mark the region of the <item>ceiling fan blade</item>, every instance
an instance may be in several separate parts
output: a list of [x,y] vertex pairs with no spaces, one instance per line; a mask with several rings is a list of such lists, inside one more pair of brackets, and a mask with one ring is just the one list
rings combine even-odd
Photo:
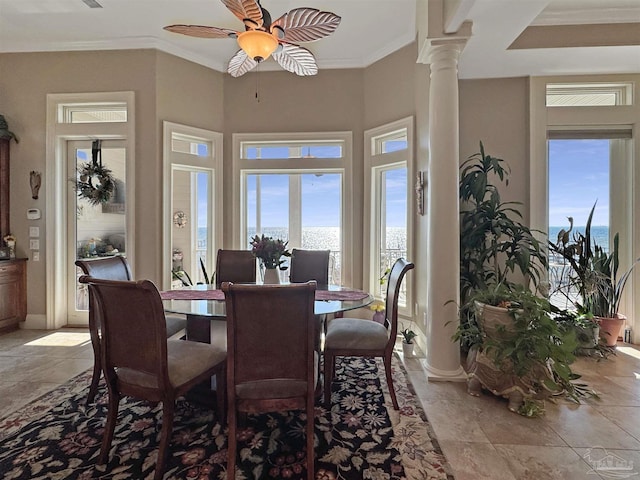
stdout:
[[258,63],[250,57],[241,49],[233,56],[229,62],[228,68],[228,72],[231,76],[236,77],[243,75],[251,70],[256,67]]
[[283,48],[279,51],[274,52],[272,56],[284,69],[300,76],[307,76],[316,75],[318,71],[318,68],[313,54],[308,50],[300,46],[289,44],[281,44]]
[[283,41],[293,43],[314,41],[332,34],[336,29],[340,23],[341,17],[333,13],[305,7],[293,9],[272,23],[272,25],[281,27],[285,31]]
[[178,24],[166,26],[163,28],[168,31],[194,37],[207,38],[228,38],[237,35],[236,31],[229,29],[208,26],[194,25],[187,25]]
[[262,10],[257,0],[221,0],[224,5],[239,19],[244,22],[245,18],[251,20],[257,24],[257,29],[263,26],[263,15]]

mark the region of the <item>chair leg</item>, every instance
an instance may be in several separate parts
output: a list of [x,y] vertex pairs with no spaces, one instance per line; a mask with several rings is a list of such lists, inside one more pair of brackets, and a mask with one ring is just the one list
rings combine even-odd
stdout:
[[170,442],[172,433],[175,410],[175,400],[172,399],[163,401],[163,415],[160,441],[158,451],[154,480],[162,480],[168,455]]
[[100,455],[99,454],[98,464],[102,465],[108,463],[109,453],[113,437],[118,414],[120,396],[115,392],[115,388],[109,388],[109,398],[107,418],[101,446]]
[[237,422],[235,405],[230,405],[227,417],[228,425],[228,439],[227,462],[226,480],[235,480],[236,452],[237,447],[236,440],[236,436]]
[[101,367],[100,356],[94,352],[94,364],[91,382],[89,390],[86,401],[87,406],[93,402],[98,390],[98,386],[101,374]]
[[331,408],[331,384],[333,380],[335,358],[333,354],[329,353],[325,349],[324,356],[324,403],[326,408]]
[[392,401],[393,407],[395,410],[399,410],[399,406],[397,400],[393,384],[393,381],[391,371],[391,355],[385,355],[383,359],[385,368],[386,379],[388,387]]

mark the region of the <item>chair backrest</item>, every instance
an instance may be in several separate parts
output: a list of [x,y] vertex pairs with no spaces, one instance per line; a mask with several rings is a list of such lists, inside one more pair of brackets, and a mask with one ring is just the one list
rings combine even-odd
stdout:
[[132,275],[130,267],[125,257],[119,256],[112,256],[86,260],[76,260],[75,265],[81,268],[84,274],[95,278],[113,280],[132,280]]
[[390,332],[390,341],[395,341],[397,335],[398,319],[398,299],[402,282],[407,272],[414,268],[414,264],[403,258],[398,258],[392,267],[388,277],[386,299],[385,312],[386,316],[385,325]]
[[114,375],[114,369],[126,369],[135,375],[139,383],[149,387],[164,389],[168,387],[166,326],[162,301],[155,285],[150,280],[129,281],[103,280],[84,275],[78,281],[88,284],[102,323],[102,359],[107,378]]
[[220,289],[223,282],[243,283],[256,283],[256,259],[250,250],[231,250],[219,249],[217,253],[216,266],[216,287]]
[[314,280],[320,285],[327,285],[329,281],[330,250],[312,250],[292,249],[290,265],[290,282],[295,283],[302,283]]
[[[227,381],[230,389],[244,383],[272,379],[301,380],[313,384],[314,374],[314,342],[315,328],[314,305],[316,282],[310,282],[302,284],[274,285],[245,285],[224,283],[222,287],[226,297],[228,370]],[[316,387],[310,384],[312,390]],[[278,392],[273,392],[276,398]]]

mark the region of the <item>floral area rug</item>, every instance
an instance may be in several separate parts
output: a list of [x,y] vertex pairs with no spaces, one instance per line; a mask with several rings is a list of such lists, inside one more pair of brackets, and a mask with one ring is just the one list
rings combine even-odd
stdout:
[[[106,388],[103,384],[93,405],[85,406],[91,372],[86,372],[15,413],[0,420],[0,471],[3,479],[99,479],[138,480],[152,478],[155,467],[161,417],[161,406],[128,398],[121,399],[118,421],[107,467],[96,466],[106,415],[107,403]],[[349,357],[337,360],[330,412],[319,404],[316,408],[315,430],[316,480],[332,480],[453,479],[449,468],[423,412],[418,403],[398,359],[393,359],[394,383],[401,408],[393,411],[384,379],[384,367],[380,360]],[[304,436],[306,419],[303,412],[249,416],[238,432],[238,479],[306,479]],[[195,403],[180,399],[177,408],[165,479],[226,479],[227,430],[217,422],[213,411]]]

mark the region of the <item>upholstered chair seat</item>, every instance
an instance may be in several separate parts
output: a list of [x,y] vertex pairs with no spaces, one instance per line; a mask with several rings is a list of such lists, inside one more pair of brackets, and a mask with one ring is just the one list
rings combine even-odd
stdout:
[[334,349],[347,349],[355,351],[360,350],[373,350],[371,349],[384,350],[389,340],[389,331],[382,324],[365,319],[351,318],[338,318],[331,321],[331,328],[326,334],[325,342],[330,344]]

